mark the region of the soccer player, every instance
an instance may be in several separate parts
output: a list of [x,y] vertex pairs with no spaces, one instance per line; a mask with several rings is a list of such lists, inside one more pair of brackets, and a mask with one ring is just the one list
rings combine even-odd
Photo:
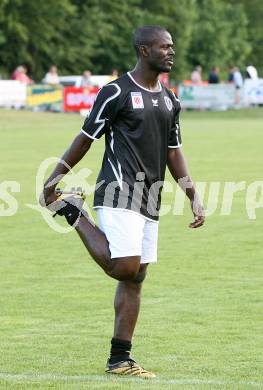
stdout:
[[[170,71],[173,64],[174,51],[172,38],[165,28],[158,26],[144,26],[135,31],[133,41],[138,60],[134,69],[103,87],[99,93],[93,107],[80,132],[62,158],[67,164],[59,163],[45,184],[43,193],[45,204],[58,209],[57,213],[64,216],[70,225],[74,226],[82,241],[93,258],[106,274],[118,281],[114,304],[115,310],[115,323],[110,354],[105,371],[114,374],[134,375],[139,377],[152,378],[155,374],[144,369],[130,357],[132,339],[139,311],[142,283],[145,278],[148,265],[157,261],[158,214],[161,202],[161,190],[167,165],[173,177],[182,187],[190,201],[195,220],[188,226],[195,229],[203,225],[205,219],[203,209],[191,180],[181,147],[181,139],[179,121],[180,103],[176,96],[159,82],[158,77],[160,73]],[[93,143],[103,136],[105,137],[105,151],[94,197],[94,207],[98,211],[99,228],[93,225],[79,204],[66,197],[59,205],[55,191],[57,180],[64,175],[83,158]]]

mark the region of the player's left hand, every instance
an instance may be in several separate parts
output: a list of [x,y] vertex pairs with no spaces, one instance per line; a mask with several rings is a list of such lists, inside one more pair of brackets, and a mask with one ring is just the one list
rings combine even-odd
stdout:
[[191,201],[191,205],[192,211],[194,215],[194,221],[191,223],[189,225],[190,228],[196,228],[200,227],[204,224],[205,220],[205,214],[204,209],[202,205],[198,199],[193,200],[195,201]]
[[54,205],[55,207],[57,203],[58,195],[61,193],[52,187],[44,187],[42,193],[41,193],[39,198],[39,202],[41,206],[47,208],[51,211],[54,211]]

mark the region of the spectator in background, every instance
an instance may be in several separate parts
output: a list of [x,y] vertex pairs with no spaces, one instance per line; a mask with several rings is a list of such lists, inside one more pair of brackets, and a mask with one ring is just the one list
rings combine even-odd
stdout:
[[116,80],[119,76],[118,74],[118,70],[117,69],[113,69],[111,74],[109,78],[109,82]]
[[22,66],[21,65],[17,67],[16,68],[13,72],[11,76],[12,81],[13,80],[16,80],[18,74],[21,70]]
[[15,70],[11,76],[12,80],[16,80],[22,82],[20,83],[27,84],[25,85],[31,84],[34,82],[27,74],[27,69],[25,66],[21,65],[19,65]]
[[233,70],[233,81],[235,85],[236,88],[239,89],[243,86],[243,78],[240,71],[238,67],[234,67]]
[[234,67],[232,66],[229,67],[228,80],[226,80],[230,83],[233,83],[234,81]]
[[56,66],[52,65],[49,70],[49,72],[47,72],[43,80],[42,79],[43,83],[53,86],[58,86],[60,83],[58,74]]
[[243,85],[243,78],[240,71],[238,67],[231,67],[230,70],[228,78],[228,81],[229,83],[233,83],[237,89],[240,89]]
[[199,65],[195,67],[191,75],[191,79],[193,84],[200,84],[202,83],[202,79],[201,72],[202,74],[202,69],[200,65]]
[[235,104],[238,105],[239,105],[241,100],[241,96],[240,89],[242,88],[243,84],[243,78],[238,67],[231,66],[229,71],[228,82],[232,84],[234,84],[236,92],[235,95]]
[[219,67],[215,66],[211,69],[211,70],[208,77],[208,83],[211,84],[216,84],[220,83],[219,74]]
[[253,66],[251,65],[246,68],[247,77],[253,80],[258,80],[258,76],[257,69]]
[[83,73],[82,77],[79,82],[76,83],[76,87],[83,87],[88,88],[93,86],[91,79],[91,76],[92,74],[90,70],[85,70]]
[[159,75],[159,79],[162,84],[168,88],[169,88],[169,74],[167,73],[162,73]]
[[235,86],[236,90],[235,99],[235,104],[238,105],[239,105],[241,100],[241,96],[240,89],[242,88],[243,84],[243,78],[238,67],[234,67],[233,70],[233,82]]

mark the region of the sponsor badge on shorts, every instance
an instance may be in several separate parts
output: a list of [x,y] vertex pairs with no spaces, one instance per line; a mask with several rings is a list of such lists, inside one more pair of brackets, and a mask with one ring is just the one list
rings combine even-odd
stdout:
[[168,110],[171,111],[173,107],[173,104],[170,98],[166,96],[164,96],[165,103]]
[[142,96],[141,92],[131,92],[132,105],[134,109],[143,109],[144,107],[143,99]]

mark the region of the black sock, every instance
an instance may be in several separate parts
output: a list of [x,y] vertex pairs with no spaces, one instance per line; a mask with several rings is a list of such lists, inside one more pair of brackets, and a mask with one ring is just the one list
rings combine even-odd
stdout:
[[116,363],[120,361],[126,360],[130,358],[130,353],[132,346],[131,342],[127,340],[123,340],[115,338],[112,338],[111,343],[112,347],[111,345],[110,357],[109,362],[112,364]]

